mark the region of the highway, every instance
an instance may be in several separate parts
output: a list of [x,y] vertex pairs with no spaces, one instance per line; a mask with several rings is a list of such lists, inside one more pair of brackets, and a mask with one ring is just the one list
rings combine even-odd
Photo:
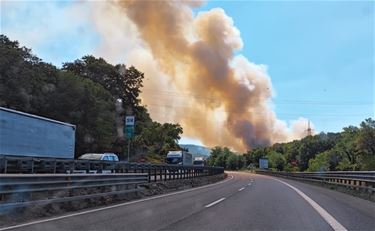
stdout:
[[317,186],[285,179],[247,173],[239,173],[229,172],[226,180],[210,185],[158,196],[77,213],[73,213],[7,228],[1,230],[41,230],[45,231],[62,230],[193,230],[327,230],[375,230],[375,203]]

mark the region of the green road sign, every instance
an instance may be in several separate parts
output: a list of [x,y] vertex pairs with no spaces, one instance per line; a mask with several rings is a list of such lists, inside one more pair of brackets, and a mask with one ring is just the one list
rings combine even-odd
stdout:
[[125,125],[124,132],[127,138],[133,138],[134,134],[134,126],[130,125],[130,127],[128,124],[126,127]]

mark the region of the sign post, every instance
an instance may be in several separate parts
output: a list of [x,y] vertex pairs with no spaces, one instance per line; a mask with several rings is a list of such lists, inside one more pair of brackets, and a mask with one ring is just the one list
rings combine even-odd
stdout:
[[125,118],[124,135],[125,133],[127,140],[128,138],[128,144],[127,157],[127,161],[129,162],[130,144],[130,142],[134,135],[134,134],[135,116],[126,116]]

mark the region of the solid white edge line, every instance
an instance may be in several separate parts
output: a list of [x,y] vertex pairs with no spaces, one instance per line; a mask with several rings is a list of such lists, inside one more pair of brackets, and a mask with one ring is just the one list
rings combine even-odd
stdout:
[[225,197],[222,198],[217,200],[205,206],[207,208],[208,208],[216,204],[217,204],[226,199]]
[[27,226],[51,221],[58,220],[71,217],[100,211],[118,207],[129,205],[133,204],[147,201],[161,198],[171,196],[188,192],[210,187],[224,183],[225,183],[233,179],[235,177],[231,174],[229,178],[219,182],[207,185],[189,189],[161,195],[142,199],[123,203],[105,207],[101,208],[94,209],[86,211],[61,216],[53,218],[46,219],[40,220],[35,221],[13,226],[5,227],[0,228],[0,231],[8,230]]
[[241,191],[245,189],[245,187],[243,187],[238,190],[239,191]]
[[295,191],[313,207],[328,224],[336,231],[347,231],[347,229],[342,225],[330,214],[323,208],[317,203],[301,191],[295,187],[285,182],[278,179],[272,178],[275,180],[280,182],[289,187]]

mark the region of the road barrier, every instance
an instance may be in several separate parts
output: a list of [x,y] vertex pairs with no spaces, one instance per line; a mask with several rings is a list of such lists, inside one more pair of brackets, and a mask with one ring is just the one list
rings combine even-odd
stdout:
[[296,179],[307,181],[317,182],[332,185],[343,186],[350,189],[361,190],[365,191],[371,194],[375,192],[375,171],[342,171],[320,172],[277,172],[271,171],[257,170],[256,173],[260,174],[283,177],[287,178]]
[[143,184],[148,182],[148,173],[127,173],[125,174],[0,174],[0,214],[14,208],[26,207],[38,205],[43,206],[48,204],[83,200],[86,199],[93,199],[116,195],[117,196],[139,191],[139,184]]
[[114,161],[79,160],[44,158],[20,157],[0,156],[0,172],[5,174],[12,173],[37,174],[40,173],[60,174],[73,173],[148,173],[148,181],[187,179],[203,176],[215,175],[224,173],[224,169],[220,167],[187,166],[161,164],[139,163],[131,163],[123,161],[114,162]]
[[140,163],[130,163],[122,161],[117,162],[109,161],[81,160],[74,160],[42,158],[16,157],[2,156],[0,159],[0,213],[4,210],[35,205],[43,205],[64,202],[124,195],[132,192],[136,192],[140,190],[139,185],[151,182],[184,179],[215,175],[224,173],[224,169],[220,167],[186,166],[175,165]]

